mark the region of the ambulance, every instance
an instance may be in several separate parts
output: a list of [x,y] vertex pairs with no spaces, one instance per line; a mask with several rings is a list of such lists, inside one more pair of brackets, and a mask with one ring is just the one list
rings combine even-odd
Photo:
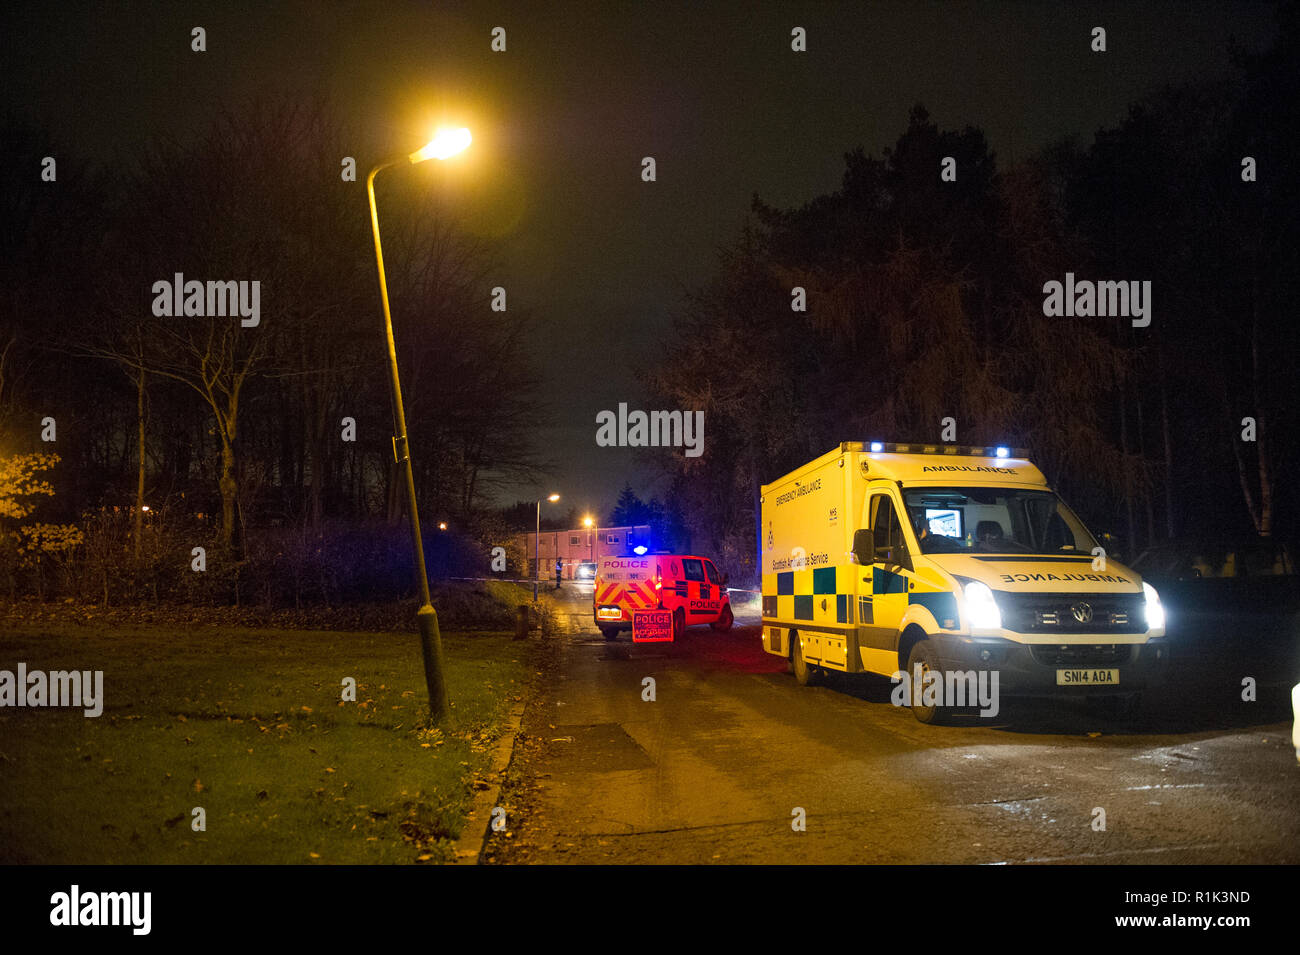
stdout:
[[734,619],[725,577],[708,558],[696,555],[648,554],[639,556],[603,558],[599,561],[593,591],[593,612],[595,623],[607,640],[615,640],[620,630],[632,630],[634,609],[666,609],[673,613],[673,639],[678,638],[686,627],[706,623],[719,632],[731,628]]
[[762,642],[765,651],[788,659],[798,684],[812,684],[823,671],[866,672],[905,679],[914,690],[901,697],[922,723],[943,723],[959,710],[961,698],[919,691],[922,683],[946,689],[991,685],[1005,696],[1078,696],[1101,699],[1124,714],[1136,708],[1141,693],[1161,682],[1170,660],[1163,609],[1155,589],[1128,568],[1111,559],[1021,450],[998,447],[847,442],[760,489],[760,546],[762,577]]

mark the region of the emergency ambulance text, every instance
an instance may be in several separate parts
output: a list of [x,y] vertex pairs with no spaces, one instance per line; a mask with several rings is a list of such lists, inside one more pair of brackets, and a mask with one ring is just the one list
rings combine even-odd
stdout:
[[822,480],[819,478],[805,484],[800,484],[796,488],[778,495],[775,499],[775,505],[779,506],[801,496],[818,491],[822,485]]
[[1008,583],[1038,581],[1060,581],[1067,580],[1116,583],[1130,583],[1127,579],[1119,575],[1067,573],[1059,575],[1051,573],[1017,573],[1013,574],[1001,574],[1003,581]]

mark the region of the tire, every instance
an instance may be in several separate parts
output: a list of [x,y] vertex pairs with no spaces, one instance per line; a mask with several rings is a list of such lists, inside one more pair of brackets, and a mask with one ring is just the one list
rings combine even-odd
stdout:
[[729,602],[724,608],[722,613],[718,619],[710,624],[713,630],[720,632],[724,632],[730,630],[734,622],[734,619]]
[[800,638],[796,632],[791,634],[791,663],[793,674],[799,686],[814,686],[818,682],[819,672],[815,666],[807,664],[803,657]]
[[[909,680],[916,672],[916,668],[920,665],[922,678],[926,672],[932,671],[943,674],[933,647],[927,640],[921,640],[914,645],[909,653],[906,670]],[[922,723],[932,725],[944,725],[950,721],[952,713],[950,708],[939,705],[925,706],[921,704],[920,687],[912,686],[911,691],[911,710],[916,719]]]
[[679,607],[673,612],[673,641],[676,642],[683,636],[685,629],[685,613],[683,609]]
[[613,641],[617,639],[619,632],[617,628],[599,628],[606,641]]

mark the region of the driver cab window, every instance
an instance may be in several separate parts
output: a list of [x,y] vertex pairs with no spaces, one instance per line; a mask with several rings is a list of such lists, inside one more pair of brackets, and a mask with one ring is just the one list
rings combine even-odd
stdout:
[[875,548],[891,547],[900,550],[905,547],[905,540],[901,526],[897,519],[895,509],[888,495],[880,494],[873,498],[871,521]]
[[704,564],[709,581],[716,585],[721,585],[721,576],[711,561],[705,561]]

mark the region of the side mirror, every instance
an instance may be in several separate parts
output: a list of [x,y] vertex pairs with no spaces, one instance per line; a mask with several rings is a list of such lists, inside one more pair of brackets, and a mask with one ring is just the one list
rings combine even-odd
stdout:
[[861,565],[868,565],[873,563],[875,550],[874,545],[874,538],[871,530],[863,528],[856,530],[854,534],[852,552],[857,563]]
[[899,567],[909,571],[913,569],[908,550],[904,544],[899,544],[895,546],[881,546],[874,549],[875,562],[883,563],[890,567]]

